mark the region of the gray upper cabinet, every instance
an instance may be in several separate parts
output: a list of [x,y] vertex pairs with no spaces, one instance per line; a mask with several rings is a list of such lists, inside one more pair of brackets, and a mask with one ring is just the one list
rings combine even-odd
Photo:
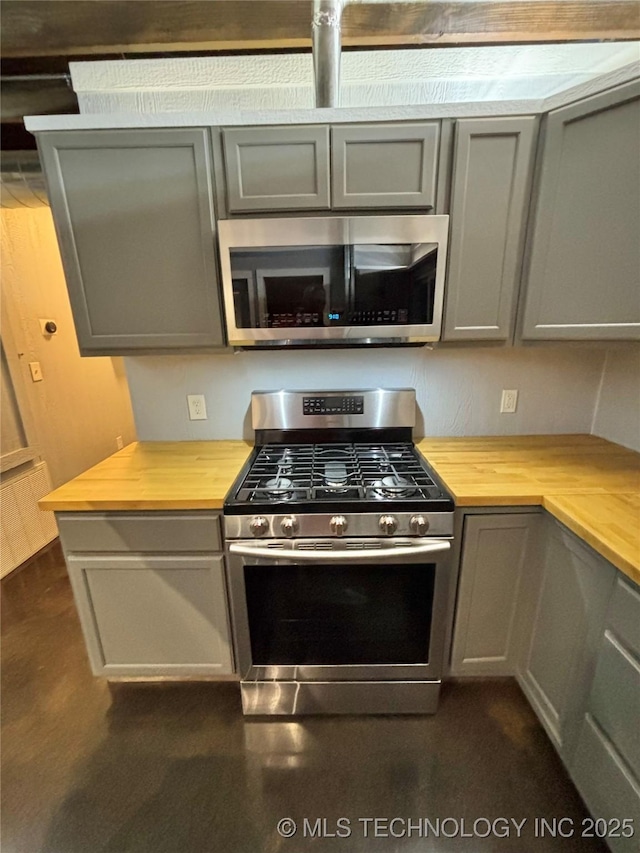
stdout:
[[524,240],[529,204],[532,167],[537,126],[535,117],[516,117],[459,120],[456,125],[451,204],[451,227],[443,340],[510,340],[513,334],[516,304],[520,280]]
[[71,131],[41,133],[38,139],[71,302],[80,350],[83,355],[221,346],[223,341],[216,264],[211,162],[207,131],[199,129]]
[[332,191],[333,207],[337,209],[367,207],[429,208],[436,206],[436,198],[440,128],[439,121],[417,124],[349,125],[332,127]]
[[545,134],[534,223],[531,235],[529,264],[522,336],[532,339],[640,339],[640,257],[638,247],[638,227],[640,213],[640,82],[633,82],[548,114]]
[[329,128],[320,126],[292,127],[259,127],[224,129],[223,138],[228,208],[232,212],[279,210],[328,209],[330,205],[329,184]]

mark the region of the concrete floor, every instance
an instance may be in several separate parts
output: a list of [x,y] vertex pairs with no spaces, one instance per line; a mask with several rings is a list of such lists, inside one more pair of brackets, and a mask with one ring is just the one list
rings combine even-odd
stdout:
[[[603,844],[578,837],[585,809],[541,727],[513,681],[499,680],[447,684],[437,716],[425,717],[304,718],[294,721],[244,720],[236,684],[112,685],[91,676],[59,546],[3,581],[2,666],[2,853],[214,853],[298,853],[302,851],[374,851],[381,853],[414,853],[418,851],[535,851],[539,853],[604,851]],[[570,818],[576,830],[572,838],[539,837],[534,819]],[[284,839],[277,831],[278,821],[287,816],[298,822],[296,836]],[[489,836],[487,822],[498,820]],[[362,819],[383,818],[377,825]],[[325,837],[308,837],[311,829]]]

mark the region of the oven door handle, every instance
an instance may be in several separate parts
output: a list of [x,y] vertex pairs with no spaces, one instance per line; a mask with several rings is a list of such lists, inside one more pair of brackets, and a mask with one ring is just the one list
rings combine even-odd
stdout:
[[382,562],[390,558],[411,557],[440,553],[450,550],[451,546],[450,541],[436,540],[428,544],[411,546],[383,547],[379,549],[341,549],[333,550],[279,549],[231,543],[228,549],[230,553],[248,557],[256,557],[274,560],[287,560],[295,562],[306,562],[323,563],[353,561]]

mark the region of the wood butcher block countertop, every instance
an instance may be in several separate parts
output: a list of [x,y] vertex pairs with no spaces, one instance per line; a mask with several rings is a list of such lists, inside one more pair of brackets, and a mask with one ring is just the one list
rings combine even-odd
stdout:
[[237,440],[228,441],[134,442],[54,491],[39,501],[41,509],[61,511],[143,510],[182,509],[221,509],[226,495],[252,449],[249,443]]
[[540,505],[633,580],[640,585],[640,454],[594,436],[586,435],[558,435],[554,436],[521,436],[447,439],[439,438],[424,439],[417,444],[419,449],[453,494],[458,506],[495,506]]
[[[640,454],[591,435],[551,435],[444,439],[434,438],[420,440],[417,446],[451,491],[459,507],[541,505],[629,577],[640,584]],[[59,511],[186,509],[222,509],[225,496],[252,449],[245,441],[193,441],[185,442],[135,442],[41,499],[40,508]]]

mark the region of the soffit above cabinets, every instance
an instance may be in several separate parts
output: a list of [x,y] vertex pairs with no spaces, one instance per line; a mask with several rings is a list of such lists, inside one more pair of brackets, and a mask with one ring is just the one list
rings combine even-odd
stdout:
[[[418,105],[545,98],[640,60],[640,42],[514,45],[436,49],[419,49],[343,52],[341,59],[341,108]],[[149,59],[70,63],[73,88],[78,96],[81,112],[111,111],[109,104],[134,111],[140,110],[140,98],[153,95],[156,110],[195,109],[198,97],[202,109],[308,109],[314,107],[313,57],[308,54],[274,54]]]
[[315,110],[312,56],[308,54],[194,57],[70,63],[72,83],[80,104],[81,116],[28,117],[26,124],[30,130],[155,126],[236,125],[409,120],[443,117],[533,114],[542,113],[622,83],[639,74],[640,42],[540,45],[343,52],[341,108]]

